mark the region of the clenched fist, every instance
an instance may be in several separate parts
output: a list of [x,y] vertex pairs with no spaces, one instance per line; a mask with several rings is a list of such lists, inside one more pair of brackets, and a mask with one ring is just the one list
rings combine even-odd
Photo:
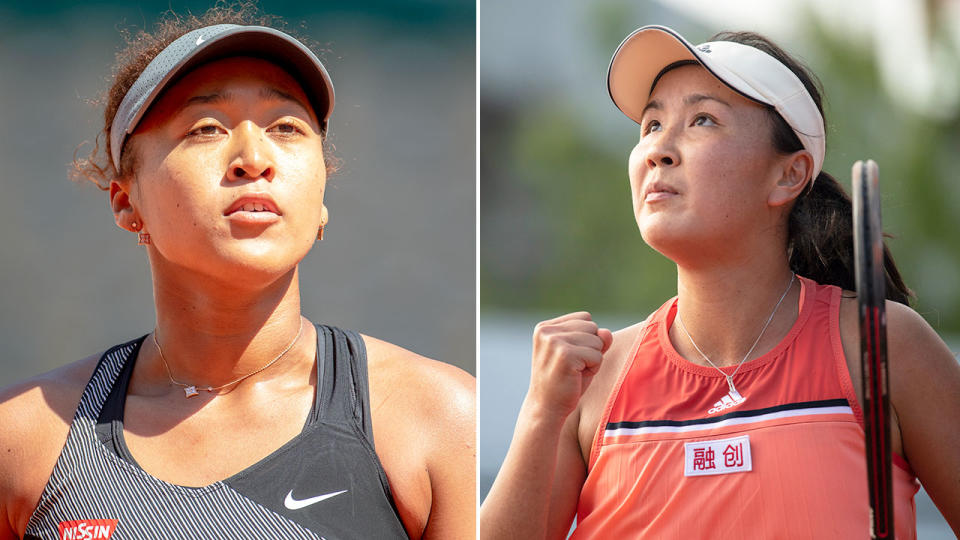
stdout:
[[610,330],[598,327],[588,312],[576,312],[538,323],[534,331],[531,381],[527,398],[540,409],[565,419],[575,408],[580,398],[599,369],[602,362],[603,354],[611,345],[613,338]]

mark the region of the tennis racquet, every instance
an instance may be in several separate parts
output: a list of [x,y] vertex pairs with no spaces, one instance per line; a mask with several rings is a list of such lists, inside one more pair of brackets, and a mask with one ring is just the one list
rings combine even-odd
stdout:
[[885,299],[885,281],[878,167],[873,160],[855,162],[852,173],[854,241],[856,284],[859,309],[862,385],[866,439],[866,457],[870,510],[870,537],[878,539],[894,539],[889,409]]

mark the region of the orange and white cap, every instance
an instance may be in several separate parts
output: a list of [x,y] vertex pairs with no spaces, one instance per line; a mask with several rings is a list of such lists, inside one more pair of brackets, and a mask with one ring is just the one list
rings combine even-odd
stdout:
[[799,78],[788,67],[772,56],[754,47],[728,41],[713,41],[694,46],[675,31],[663,26],[651,25],[639,28],[624,39],[612,57],[607,78],[608,90],[614,103],[624,114],[638,123],[659,75],[670,65],[684,60],[697,62],[728,87],[751,100],[773,107],[793,130],[814,161],[813,180],[822,169],[825,153],[825,125],[819,109]]

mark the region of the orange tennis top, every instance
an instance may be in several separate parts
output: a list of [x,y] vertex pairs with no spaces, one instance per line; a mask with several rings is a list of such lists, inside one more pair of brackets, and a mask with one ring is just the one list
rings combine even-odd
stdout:
[[[771,352],[743,364],[734,379],[734,392],[716,369],[687,362],[674,349],[667,334],[676,314],[676,298],[671,299],[652,315],[640,334],[606,405],[589,457],[588,474],[580,495],[573,539],[595,538],[716,539],[732,538],[861,539],[869,538],[869,510],[863,420],[845,362],[839,334],[840,289],[801,278],[799,315],[790,332]],[[914,495],[920,486],[908,463],[895,453],[893,471],[895,534],[900,540],[916,538]],[[722,370],[732,375],[735,365]]]

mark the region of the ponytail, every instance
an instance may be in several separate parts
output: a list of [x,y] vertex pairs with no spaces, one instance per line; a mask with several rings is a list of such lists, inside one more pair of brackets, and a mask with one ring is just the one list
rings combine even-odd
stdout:
[[[796,200],[788,218],[788,256],[791,269],[799,275],[809,278],[819,283],[834,285],[849,290],[856,290],[853,238],[852,207],[851,200],[837,181],[825,172],[821,172],[808,190]],[[886,299],[908,305],[912,293],[904,283],[888,248],[884,244],[884,271],[886,279]]]
[[[821,172],[810,187],[795,201],[788,219],[788,256],[791,269],[798,274],[822,284],[830,284],[849,290],[856,290],[853,240],[852,203],[840,184],[829,174]],[[722,32],[713,36],[712,41],[730,41],[754,47],[776,58],[799,78],[823,115],[821,85],[813,73],[802,64],[764,36],[751,32]],[[794,131],[772,106],[768,106],[772,127],[772,142],[777,151],[787,155],[805,148]],[[905,284],[886,245],[884,245],[884,271],[886,279],[886,299],[908,305],[912,293]]]

